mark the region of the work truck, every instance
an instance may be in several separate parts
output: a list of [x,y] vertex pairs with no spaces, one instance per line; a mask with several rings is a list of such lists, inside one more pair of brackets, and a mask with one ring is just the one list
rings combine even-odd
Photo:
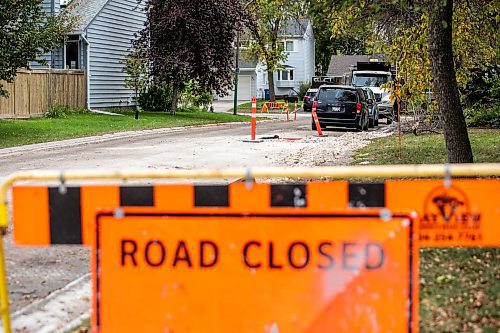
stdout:
[[351,66],[351,70],[350,77],[346,80],[350,80],[350,84],[357,87],[368,87],[373,91],[379,108],[379,114],[381,118],[387,118],[387,125],[397,118],[395,98],[391,98],[391,92],[384,86],[395,79],[396,74],[394,69],[386,62],[375,59],[371,59],[367,62],[357,62],[357,64]]

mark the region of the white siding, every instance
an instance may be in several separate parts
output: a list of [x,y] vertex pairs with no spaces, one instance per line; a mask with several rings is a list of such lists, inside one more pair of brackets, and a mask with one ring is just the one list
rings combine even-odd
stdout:
[[86,29],[87,37],[91,45],[90,52],[90,106],[95,109],[133,105],[133,91],[124,86],[124,81],[127,75],[123,71],[125,57],[129,52],[134,35],[143,29],[146,17],[136,0],[109,0],[103,8]]

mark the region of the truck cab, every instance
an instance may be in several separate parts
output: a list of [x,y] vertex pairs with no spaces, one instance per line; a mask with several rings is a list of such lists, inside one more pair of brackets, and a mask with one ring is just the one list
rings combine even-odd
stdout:
[[381,62],[376,59],[373,59],[368,62],[358,62],[356,66],[352,68],[351,77],[351,85],[358,87],[368,87],[373,91],[379,108],[380,118],[386,118],[388,124],[392,123],[394,116],[394,103],[391,99],[391,94],[387,88],[382,88],[381,86],[388,83],[394,79],[394,74],[391,69],[390,65],[384,62]]

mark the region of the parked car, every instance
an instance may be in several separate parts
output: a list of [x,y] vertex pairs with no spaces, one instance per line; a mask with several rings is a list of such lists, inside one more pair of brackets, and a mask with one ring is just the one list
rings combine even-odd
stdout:
[[384,96],[383,96],[381,100],[378,104],[379,112],[379,117],[382,118],[386,118],[387,124],[391,124],[394,120],[398,120],[396,118],[394,104],[390,99],[390,95],[388,94]]
[[371,100],[371,105],[369,102],[369,128],[373,128],[378,126],[379,118],[379,111],[378,104],[375,102],[376,100],[374,92],[369,88],[366,87],[362,89],[365,91],[367,100]]
[[[364,91],[360,88],[351,86],[331,85],[325,85],[320,87],[315,99],[317,102],[317,115],[321,128],[325,128],[328,126],[333,126],[354,127],[361,131],[368,130],[369,114],[369,103],[374,103],[374,101],[366,98]],[[314,120],[312,120],[312,129],[316,131],[316,126]]]
[[304,97],[303,102],[303,110],[306,112],[311,112],[312,110],[312,108],[313,100],[316,95],[318,91],[318,89],[312,88],[310,89],[308,89]]

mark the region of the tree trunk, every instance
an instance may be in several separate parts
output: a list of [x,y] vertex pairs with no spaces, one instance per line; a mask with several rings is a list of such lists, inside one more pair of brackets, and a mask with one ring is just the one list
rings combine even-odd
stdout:
[[444,135],[449,163],[473,163],[473,156],[462,108],[460,103],[460,99],[456,77],[453,57],[452,40],[452,30],[453,0],[445,0],[446,4],[441,0],[433,0],[429,11],[430,15],[429,30],[429,48],[434,90],[443,121],[444,129]]
[[135,119],[138,120],[139,118],[139,112],[138,95],[138,91],[139,90],[135,89]]
[[274,77],[274,73],[273,71],[269,71],[267,72],[268,76],[268,81],[270,96],[270,101],[273,102],[276,100],[275,93]]
[[177,114],[176,113],[178,102],[178,92],[179,88],[178,84],[176,80],[174,80],[173,85],[172,101],[171,114],[173,115]]

